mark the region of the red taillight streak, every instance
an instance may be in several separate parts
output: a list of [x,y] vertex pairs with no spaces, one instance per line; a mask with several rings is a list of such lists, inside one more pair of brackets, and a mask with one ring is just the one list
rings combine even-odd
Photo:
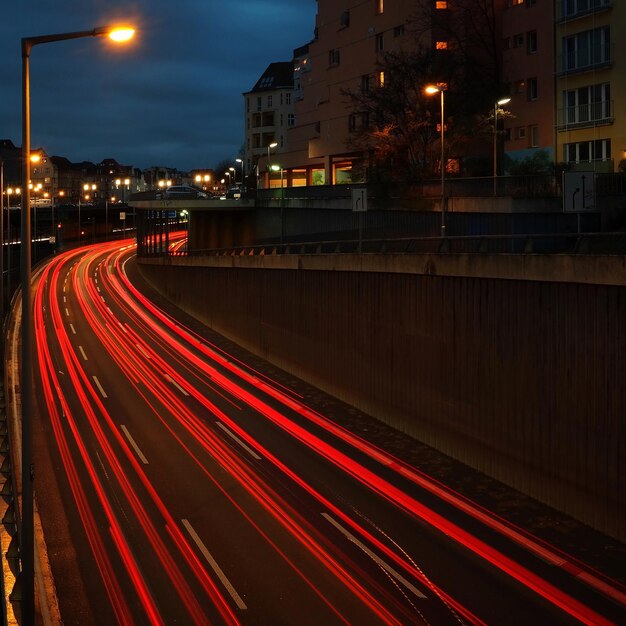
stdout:
[[[103,507],[111,524],[111,534],[118,543],[118,549],[128,569],[129,575],[133,581],[147,613],[153,623],[157,624],[162,622],[129,549],[126,543],[119,543],[123,536],[115,520],[114,515],[95,472],[68,407],[65,405],[66,416],[75,439],[89,472],[92,482]],[[62,329],[62,325],[57,303],[53,298],[51,302],[51,313],[55,322],[55,327],[59,329],[58,337],[60,346],[64,354],[69,374],[73,382],[82,405],[93,426],[94,422],[93,412],[84,394],[75,366],[68,356],[73,354],[66,334]],[[197,604],[195,597],[190,593],[185,593],[186,600],[196,623],[206,623],[206,617]],[[157,547],[156,551],[160,558],[164,559],[164,552]],[[132,496],[124,486],[123,481],[122,486],[127,496],[131,496],[130,500],[133,505]],[[56,281],[53,280],[52,288],[56,293]],[[57,389],[61,391],[53,371]],[[178,583],[179,588],[182,576],[178,575]],[[114,463],[112,467],[116,470],[118,464]],[[141,521],[141,513],[135,510]],[[152,541],[156,533],[153,531],[152,536]],[[146,524],[142,525],[146,531]],[[64,402],[63,395],[60,400]]]
[[[587,623],[604,623],[594,621],[603,618],[543,579],[459,528],[452,532],[449,522],[394,488],[394,498],[388,497],[390,484],[372,474],[366,481],[362,479],[363,466],[356,464],[359,469],[348,472],[382,496],[431,523],[453,537],[458,541],[546,599],[575,617]],[[122,275],[125,286],[142,305],[163,324],[180,337],[189,341],[210,358],[251,384],[259,388],[309,419],[313,419],[320,425],[380,461],[381,453],[362,440],[346,437],[346,431],[338,428],[329,428],[330,423],[309,410],[303,412],[300,404],[257,380],[208,348],[191,339],[189,334],[158,309],[131,285],[127,277]],[[244,390],[236,388],[213,368],[209,368],[211,376],[233,394],[285,429],[312,449],[320,452],[319,439],[311,436],[299,427],[287,423],[285,418]],[[514,534],[500,522],[484,515],[478,508],[472,509],[459,498],[455,500],[447,497],[448,501],[461,508],[500,532],[512,538]],[[340,467],[347,468],[344,461],[350,458],[340,453],[337,459],[327,451],[323,456]],[[189,349],[184,349],[189,360],[193,360],[200,371],[207,371],[207,364],[199,364]],[[251,444],[258,447],[257,443],[248,438],[243,431],[228,420],[232,427]],[[445,495],[438,485],[422,484],[441,497]],[[538,549],[531,542],[523,541],[529,549]],[[161,336],[166,340],[172,341],[168,333]],[[147,314],[136,311],[147,320]],[[408,479],[416,479],[416,475],[408,475]],[[180,351],[182,347],[178,343],[175,349]],[[409,507],[402,501],[411,502]]]
[[[167,389],[163,389],[161,378],[155,380],[148,371],[148,364],[139,359],[132,343],[127,358],[123,355],[120,348],[126,338],[120,335],[113,337],[107,337],[87,304],[84,301],[81,305],[87,318],[91,320],[93,331],[123,371],[134,370],[141,378],[143,383],[173,415],[189,428],[191,423],[195,432],[189,431],[206,447],[210,441],[210,454],[219,459],[223,467],[232,474],[236,465],[240,465],[239,459],[228,451],[225,458],[223,452],[228,450],[219,439],[183,405],[174,394]],[[390,615],[385,616],[385,611],[370,599],[366,591],[350,577],[348,573],[292,520],[295,515],[288,516],[276,503],[276,496],[268,496],[268,491],[261,491],[252,474],[240,472],[239,482],[280,521],[290,527],[290,531],[336,576],[340,578],[374,612],[379,614],[383,620],[393,624],[394,617]],[[98,296],[92,301],[103,315],[109,314]],[[144,475],[141,469],[136,463],[133,455],[122,440],[125,449],[139,474]],[[164,362],[159,362],[157,368],[160,373],[169,369]],[[219,410],[202,398],[206,407],[214,412]],[[110,333],[118,333],[116,325],[111,325],[106,327]],[[161,361],[156,354],[151,354],[151,361]],[[121,439],[116,428],[114,430],[115,436]],[[99,399],[94,395],[94,400],[100,405]],[[256,491],[250,491],[253,485]],[[104,413],[104,406],[99,409]],[[169,373],[176,375],[173,370]]]
[[[113,422],[85,373],[79,360],[68,341],[67,349],[64,353],[66,362],[82,381],[82,385],[77,385],[77,390],[93,431],[130,504],[148,536],[156,553],[174,584],[176,590],[196,623],[204,623],[206,618],[196,599],[175,562],[165,547],[161,539],[123,472],[93,410],[83,390],[83,386],[88,392],[94,405],[106,420],[117,441],[142,477],[145,484],[149,483],[130,449]],[[199,575],[200,580],[227,624],[237,624],[238,620],[210,577]],[[93,314],[85,300],[85,295],[78,283],[75,271],[74,278],[75,294],[86,316],[91,319]],[[174,520],[170,516],[160,499],[157,503],[168,524],[175,526]],[[94,301],[97,307],[104,307],[98,296]],[[63,329],[62,334],[66,340],[68,336]],[[151,495],[156,496],[156,492],[152,490]]]

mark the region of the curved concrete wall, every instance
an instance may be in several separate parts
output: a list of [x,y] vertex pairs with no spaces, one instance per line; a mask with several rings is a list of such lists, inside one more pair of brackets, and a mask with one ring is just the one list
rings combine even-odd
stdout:
[[626,540],[626,397],[624,381],[626,376],[626,268],[622,257],[580,257],[527,255],[301,256],[283,257],[223,257],[211,259],[152,259],[141,262],[142,273],[174,303],[254,352],[424,442],[559,509],[622,541]]

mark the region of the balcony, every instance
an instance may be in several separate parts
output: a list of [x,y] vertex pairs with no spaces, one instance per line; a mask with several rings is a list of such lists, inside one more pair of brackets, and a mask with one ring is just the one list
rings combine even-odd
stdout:
[[590,48],[582,48],[577,51],[557,56],[557,73],[559,77],[568,76],[574,74],[587,72],[607,68],[612,66],[614,56],[612,44],[604,46],[594,46]]
[[599,102],[595,102],[559,109],[557,113],[557,129],[560,131],[598,126],[609,125],[614,122],[614,118],[613,113],[614,109],[613,100],[606,100]]
[[613,8],[613,0],[561,0],[556,3],[556,20],[559,24],[564,23],[609,10]]

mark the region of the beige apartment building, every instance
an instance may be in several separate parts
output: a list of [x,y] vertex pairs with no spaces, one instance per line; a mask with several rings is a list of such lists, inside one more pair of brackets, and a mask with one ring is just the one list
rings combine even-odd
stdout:
[[626,58],[626,8],[624,0],[561,0],[556,3],[555,24],[556,64],[555,68],[556,130],[556,142],[557,160],[567,163],[574,169],[601,172],[612,172],[617,170],[621,161],[626,157]]
[[362,154],[350,150],[349,135],[357,122],[344,90],[366,89],[384,80],[382,73],[376,71],[378,55],[386,51],[414,45],[414,38],[410,36],[407,22],[415,8],[415,0],[347,0],[343,3],[319,2],[316,20],[315,39],[308,45],[308,54],[295,64],[296,71],[297,97],[295,103],[295,126],[288,131],[286,147],[278,150],[290,186],[350,183],[362,179],[364,166]]

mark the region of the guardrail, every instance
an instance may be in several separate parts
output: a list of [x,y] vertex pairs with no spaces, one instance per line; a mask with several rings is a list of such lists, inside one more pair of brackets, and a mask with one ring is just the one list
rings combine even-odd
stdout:
[[296,254],[352,254],[356,253],[373,254],[467,253],[474,254],[496,253],[537,254],[597,254],[626,255],[626,233],[564,233],[562,234],[496,235],[447,237],[418,237],[391,239],[375,239],[353,240],[274,243],[226,248],[170,252],[170,256],[258,256]]

